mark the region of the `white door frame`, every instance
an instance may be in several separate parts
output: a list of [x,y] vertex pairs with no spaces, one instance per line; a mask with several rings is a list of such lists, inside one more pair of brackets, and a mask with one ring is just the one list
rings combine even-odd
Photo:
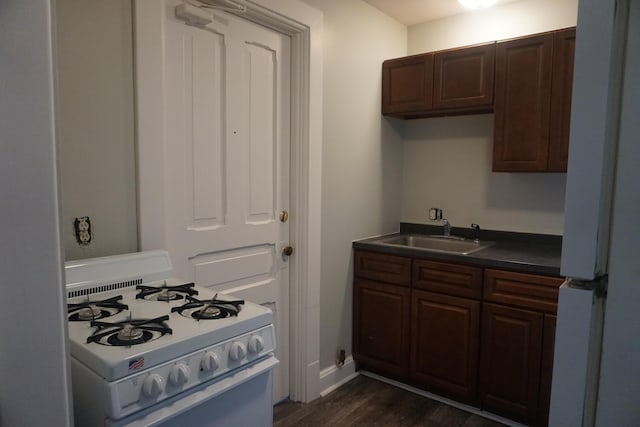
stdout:
[[[322,121],[322,13],[297,0],[233,0],[246,7],[247,11],[237,15],[291,36],[291,195],[290,238],[296,254],[290,258],[290,346],[291,350],[290,395],[291,400],[307,402],[320,396],[320,283],[321,215]],[[138,213],[140,248],[144,250],[165,247],[163,185],[156,184],[163,181],[164,153],[159,142],[163,140],[163,108],[164,94],[156,88],[164,87],[162,29],[157,23],[162,21],[162,7],[144,7],[145,13],[141,13],[143,5],[158,4],[157,0],[135,0],[134,9],[135,22],[139,24],[147,20],[156,25],[137,25],[135,30],[138,167]]]

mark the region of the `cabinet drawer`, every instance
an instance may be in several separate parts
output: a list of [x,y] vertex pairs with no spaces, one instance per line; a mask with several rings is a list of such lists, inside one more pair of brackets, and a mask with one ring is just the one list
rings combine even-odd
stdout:
[[485,269],[484,276],[484,299],[488,301],[551,313],[557,313],[558,289],[564,280],[563,278],[521,273],[499,270]]
[[414,279],[413,284],[414,288],[456,296],[478,299],[480,299],[482,290],[482,270],[476,267],[425,260],[414,260],[413,275]]
[[355,277],[364,278],[409,287],[411,278],[411,259],[403,257],[362,251],[355,251]]

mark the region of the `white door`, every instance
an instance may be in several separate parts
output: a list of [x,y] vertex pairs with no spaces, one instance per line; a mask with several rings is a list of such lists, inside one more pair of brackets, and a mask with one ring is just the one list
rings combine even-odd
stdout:
[[165,0],[163,27],[162,47],[164,84],[163,115],[163,133],[159,148],[164,151],[163,198],[164,246],[170,253],[176,277],[192,280],[198,284],[268,306],[273,310],[277,336],[277,358],[281,361],[274,380],[274,401],[281,400],[289,395],[289,258],[281,254],[289,239],[289,222],[280,214],[289,207],[289,141],[290,41],[289,37],[224,12],[202,9],[211,16],[211,22],[204,26],[193,26],[176,17],[175,10],[181,1]]

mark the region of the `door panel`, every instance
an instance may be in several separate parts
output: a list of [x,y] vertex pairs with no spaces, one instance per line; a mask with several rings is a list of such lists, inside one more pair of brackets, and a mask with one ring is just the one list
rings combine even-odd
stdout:
[[496,77],[495,81],[493,171],[541,171],[547,168],[549,142],[549,125],[553,45],[553,34],[546,34],[497,43],[496,48]]
[[158,150],[164,150],[164,181],[157,184],[163,188],[164,208],[164,229],[164,244],[171,256],[175,276],[270,307],[274,312],[277,343],[276,357],[281,361],[274,375],[274,399],[278,401],[288,396],[289,310],[289,259],[281,256],[281,248],[289,243],[289,223],[279,221],[278,211],[289,210],[289,133],[290,41],[288,37],[229,14],[208,10],[213,20],[204,27],[189,25],[176,18],[172,8],[181,3],[176,0],[165,0],[163,55],[164,91],[163,117],[159,118],[165,140],[159,142]]
[[277,65],[276,51],[264,46],[260,46],[250,43],[246,43],[244,57],[245,61],[244,68],[245,72],[243,86],[248,91],[246,104],[249,109],[249,116],[245,115],[249,132],[247,138],[248,156],[248,198],[246,220],[248,224],[257,224],[269,221],[274,221],[274,210],[276,202],[277,178],[273,171],[278,162],[274,129],[277,125],[278,117],[273,107],[276,98],[277,82],[274,70]]
[[477,387],[480,311],[480,302],[461,298],[413,289],[412,294],[412,317],[411,322],[412,346],[410,364],[410,372],[412,379],[427,389],[446,395],[470,404],[477,404]]
[[410,332],[409,328],[410,314],[410,288],[372,281],[364,279],[357,278],[354,282],[354,329],[353,333],[354,343],[354,359],[368,369],[398,379],[406,379],[408,375],[409,361],[409,348]]
[[193,210],[190,216],[189,227],[194,229],[216,226],[224,224],[224,196],[225,180],[223,164],[223,145],[224,139],[222,105],[217,100],[224,98],[223,64],[224,40],[223,35],[198,32],[183,35],[183,60],[184,80],[183,91],[185,97],[183,116],[192,118],[185,126],[186,158],[186,171],[193,171],[186,178],[186,201]]
[[207,283],[207,286],[217,289],[222,290],[221,286],[228,288],[232,285],[244,284],[257,281],[274,280],[276,275],[276,269],[274,263],[275,256],[274,252],[276,248],[272,245],[261,245],[256,247],[235,249],[213,254],[199,255],[191,259],[195,274],[195,283]]
[[480,379],[480,399],[483,407],[499,414],[503,414],[518,420],[530,423],[535,422],[537,414],[543,325],[543,314],[535,312],[488,303],[484,303],[482,309],[482,341]]
[[549,171],[567,172],[570,133],[571,109],[576,32],[576,31],[575,27],[561,31],[554,34],[554,49],[550,129]]

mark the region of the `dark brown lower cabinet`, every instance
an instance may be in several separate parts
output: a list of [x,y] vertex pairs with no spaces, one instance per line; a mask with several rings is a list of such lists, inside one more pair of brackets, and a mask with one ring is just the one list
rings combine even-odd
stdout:
[[412,333],[411,346],[410,377],[416,385],[469,404],[477,404],[477,383],[480,312],[480,302],[468,299],[416,290],[412,290],[412,318],[411,327]]
[[425,259],[356,250],[354,276],[353,356],[362,368],[532,426],[547,426],[552,376],[558,291],[562,278]]
[[480,383],[480,399],[482,407],[492,412],[506,415],[513,419],[532,424],[537,423],[543,328],[543,314],[531,311],[488,303],[483,303]]
[[538,424],[542,426],[548,425],[551,392],[553,368],[554,348],[557,316],[548,314],[544,315],[542,346],[542,355],[540,381],[539,403],[538,412],[540,414]]
[[354,284],[354,318],[353,327],[354,359],[368,370],[399,379],[406,379],[408,374],[410,293],[410,288],[360,279],[355,279]]

